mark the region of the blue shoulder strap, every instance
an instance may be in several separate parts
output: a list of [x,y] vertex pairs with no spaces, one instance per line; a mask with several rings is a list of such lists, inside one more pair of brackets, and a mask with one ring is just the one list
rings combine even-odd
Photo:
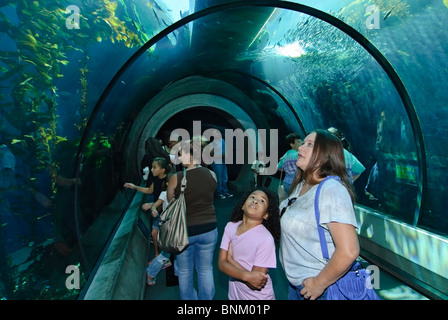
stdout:
[[320,219],[319,202],[319,198],[320,190],[324,182],[328,180],[329,179],[334,179],[340,182],[340,178],[337,176],[327,176],[324,180],[320,182],[317,188],[314,203],[315,213],[317,225],[322,253],[325,260],[329,260],[329,257],[328,250],[325,238],[324,229],[319,223]]

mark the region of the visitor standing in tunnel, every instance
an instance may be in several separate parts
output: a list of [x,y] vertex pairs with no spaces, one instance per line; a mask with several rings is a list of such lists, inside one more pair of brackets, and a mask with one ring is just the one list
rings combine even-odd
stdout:
[[[186,216],[189,239],[189,246],[175,256],[175,268],[179,281],[180,296],[182,300],[212,300],[215,293],[215,288],[213,272],[213,259],[218,237],[217,222],[214,204],[214,195],[217,185],[217,180],[214,172],[202,166],[200,157],[202,153],[201,142],[194,144],[192,139],[180,142],[180,161],[185,168],[187,184],[184,193],[186,205]],[[180,195],[180,183],[183,177],[183,171],[170,177],[167,190],[168,202]],[[194,269],[197,273],[198,292],[194,286]],[[196,158],[192,155],[200,155]]]
[[264,174],[266,170],[265,157],[264,152],[259,151],[258,153],[257,151],[257,157],[252,164],[251,169],[254,175],[253,182],[250,184],[254,186],[262,187],[264,182]]
[[[292,191],[288,198],[281,203],[281,236],[279,256],[289,282],[289,299],[293,300],[314,299],[326,299],[326,289],[346,273],[359,254],[359,245],[356,231],[357,225],[353,205],[354,193],[345,168],[343,148],[339,139],[326,130],[317,130],[306,136],[303,143],[299,148],[297,163],[298,171],[291,187]],[[333,176],[340,180],[330,179],[323,183],[319,197],[317,201],[320,212],[319,226],[323,226],[330,258],[327,262],[324,258],[321,249],[315,211],[315,198],[318,185],[328,176]]]
[[353,184],[365,170],[364,165],[351,153],[351,149],[350,144],[343,133],[339,130],[333,127],[326,129],[340,139],[344,149],[344,156],[347,172],[349,179],[349,181]]
[[[163,147],[159,140],[153,137],[149,137],[149,138],[145,140],[145,153],[141,161],[141,168],[143,171],[143,175],[147,177],[147,182],[146,186],[149,187],[153,180],[152,176],[149,172],[151,169],[154,158],[159,157],[165,158],[171,166],[172,166],[169,154]],[[145,172],[145,168],[149,168],[146,170]],[[146,172],[148,173],[147,176]],[[155,200],[158,198],[154,199]]]
[[[163,251],[156,255],[154,259],[150,261],[146,270],[147,274],[147,284],[150,286],[155,285],[157,276],[161,270],[170,267],[172,264],[170,260],[170,254]],[[142,205],[142,210],[149,211],[154,219],[153,222],[153,231],[154,229],[154,224],[157,223],[156,227],[158,232],[158,230],[160,219],[159,211],[163,212],[168,206],[167,193],[167,180],[162,185],[162,191],[159,196],[157,200],[153,203],[146,203]],[[157,233],[153,236],[154,242],[157,242]]]
[[389,152],[391,143],[386,139],[386,135],[390,137],[391,136],[390,129],[390,124],[388,127],[386,123],[395,123],[392,121],[387,121],[388,118],[384,109],[380,114],[376,132],[375,151],[375,162],[370,171],[366,185],[364,189],[365,193],[369,200],[369,206],[379,209],[383,207],[386,202],[384,183],[384,177],[387,171],[387,161],[385,161],[385,154]]
[[179,137],[176,133],[169,131],[163,131],[161,134],[160,140],[162,144],[162,148],[165,150],[169,157],[171,161],[173,168],[174,171],[181,171],[181,170],[180,166],[175,164],[175,160],[176,156],[175,155],[171,153],[171,151],[175,145],[179,142]]
[[229,300],[276,300],[272,281],[268,273],[270,268],[277,268],[275,243],[280,239],[280,225],[278,201],[278,196],[268,188],[256,187],[239,201],[232,211],[230,221],[225,228],[220,247],[218,265],[220,270],[229,276],[229,289],[228,296]]
[[[153,159],[151,166],[151,176],[153,177],[151,185],[148,187],[143,187],[137,186],[132,183],[125,183],[123,187],[139,191],[152,196],[156,201],[152,201],[144,203],[141,207],[145,210],[148,206],[151,207],[157,200],[162,192],[163,186],[166,183],[168,175],[171,171],[171,167],[170,162],[166,159],[162,157],[157,157]],[[160,217],[158,216],[153,219],[151,235],[152,236],[155,252],[155,257],[159,256],[159,252],[157,242],[157,237],[159,226],[159,221]]]
[[228,193],[228,185],[227,187],[228,179],[228,173],[226,163],[225,145],[225,141],[222,137],[221,133],[218,129],[214,129],[212,135],[215,139],[211,142],[213,146],[213,157],[214,159],[211,165],[212,169],[215,173],[217,178],[217,187],[216,194],[219,199],[223,199],[233,197],[233,194]]
[[297,171],[296,160],[297,162],[298,149],[302,141],[300,134],[296,133],[290,133],[285,137],[286,144],[289,149],[281,158],[277,166],[277,169],[284,172],[284,177],[283,181],[281,181],[283,189],[287,195],[289,194],[291,185],[292,184]]

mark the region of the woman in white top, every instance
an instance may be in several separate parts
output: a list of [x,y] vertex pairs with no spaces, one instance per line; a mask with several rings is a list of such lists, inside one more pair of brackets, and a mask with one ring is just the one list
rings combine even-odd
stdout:
[[[282,215],[281,222],[280,259],[289,282],[289,299],[293,300],[310,299],[325,299],[327,288],[345,274],[359,254],[359,245],[356,230],[357,225],[353,207],[354,195],[345,167],[343,148],[339,139],[332,134],[325,130],[316,130],[308,135],[299,148],[297,163],[299,169],[291,187],[291,193],[288,198],[281,203],[280,208]],[[322,256],[314,208],[314,200],[318,184],[326,177],[331,175],[340,177],[341,182],[331,179],[327,180],[322,187],[319,198],[320,219],[319,224],[324,227],[326,240],[330,257],[328,263]]]

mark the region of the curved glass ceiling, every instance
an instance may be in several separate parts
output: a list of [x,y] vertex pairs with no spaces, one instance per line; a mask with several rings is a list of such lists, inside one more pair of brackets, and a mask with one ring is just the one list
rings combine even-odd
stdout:
[[[406,110],[396,89],[387,75],[369,53],[355,41],[337,28],[319,19],[297,11],[268,6],[230,5],[215,11],[211,10],[186,24],[179,23],[179,27],[147,48],[146,52],[136,56],[122,69],[123,73],[112,84],[100,105],[101,121],[97,123],[98,128],[115,127],[114,119],[122,120],[133,108],[137,111],[168,84],[192,75],[198,75],[225,80],[252,96],[256,90],[250,83],[232,82],[229,73],[237,71],[267,84],[276,90],[290,104],[275,109],[279,117],[303,123],[306,131],[319,127],[335,126],[344,131],[352,141],[364,141],[359,146],[352,142],[352,147],[365,163],[375,160],[378,127],[387,131],[381,135],[387,135],[387,152],[408,158],[403,165],[414,173],[411,190],[406,197],[416,199],[402,209],[405,221],[415,224],[418,219],[419,206],[417,202],[418,180],[421,173],[417,169],[419,152],[414,143],[413,129]],[[267,106],[260,102],[258,106],[261,116],[266,113]],[[386,118],[388,123],[400,123],[400,130],[383,124]],[[294,120],[288,107],[294,110]]]

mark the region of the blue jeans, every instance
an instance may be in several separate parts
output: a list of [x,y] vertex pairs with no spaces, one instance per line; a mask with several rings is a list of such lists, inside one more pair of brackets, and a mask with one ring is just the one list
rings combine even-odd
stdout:
[[146,271],[149,276],[154,279],[155,279],[158,274],[162,269],[165,263],[170,260],[169,258],[169,254],[162,251],[151,263],[147,268]]
[[217,187],[216,192],[217,196],[225,195],[228,193],[228,189],[227,185],[228,181],[228,174],[226,164],[220,164],[212,163],[211,166],[217,177]]
[[[212,300],[215,293],[215,289],[213,273],[213,263],[214,253],[218,238],[218,232],[216,227],[214,230],[201,234],[189,237],[190,245],[183,251],[176,255],[175,266],[179,282],[180,298],[183,300]],[[193,275],[195,269],[197,273],[198,295],[193,283]]]
[[[300,293],[300,292],[303,288],[303,285],[295,286],[293,284],[289,283],[289,287],[288,298],[290,300],[307,300]],[[327,291],[323,291],[325,292],[316,300],[326,300],[326,297]]]

